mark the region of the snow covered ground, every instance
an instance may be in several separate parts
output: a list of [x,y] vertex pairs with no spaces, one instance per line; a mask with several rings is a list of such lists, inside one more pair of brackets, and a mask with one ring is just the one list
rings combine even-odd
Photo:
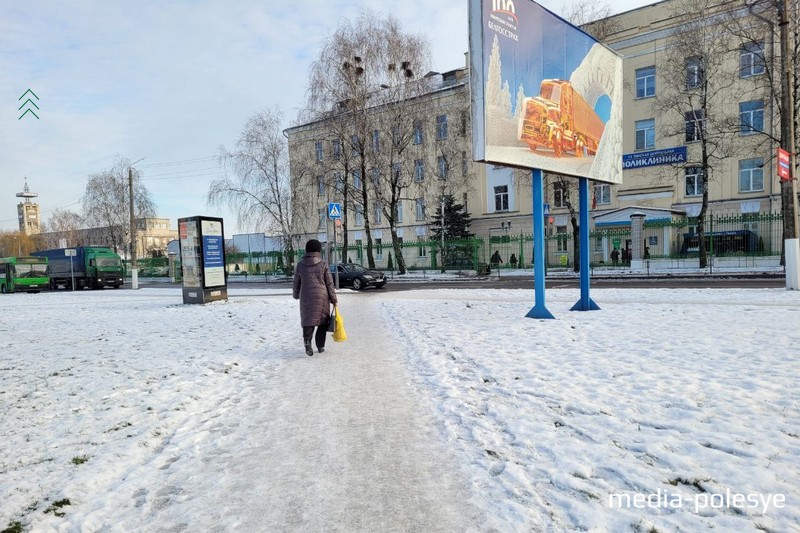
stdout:
[[585,313],[567,311],[578,298],[578,290],[548,290],[546,302],[558,321],[523,319],[533,303],[533,290],[341,291],[341,307],[350,339],[306,358],[299,337],[297,306],[286,289],[234,288],[227,302],[185,307],[177,288],[3,295],[0,305],[0,530],[18,524],[21,531],[679,531],[800,531],[800,294],[779,289],[752,290],[596,289],[591,294],[603,310]]

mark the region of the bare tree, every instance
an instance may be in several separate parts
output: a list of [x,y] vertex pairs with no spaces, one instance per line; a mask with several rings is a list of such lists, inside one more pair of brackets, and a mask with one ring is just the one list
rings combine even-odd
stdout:
[[589,34],[599,41],[603,41],[613,34],[620,30],[620,25],[618,20],[611,18],[614,12],[608,3],[600,3],[589,0],[577,0],[563,7],[562,12],[563,18],[576,26],[580,27]]
[[[599,41],[602,42],[621,29],[621,25],[617,19],[611,18],[613,14],[611,6],[606,3],[596,3],[589,0],[578,0],[563,8],[562,12],[565,19],[574,25],[580,27],[590,35]],[[573,259],[573,270],[578,273],[580,269],[580,262],[579,205],[573,200],[578,198],[578,179],[566,176],[547,172],[545,178],[554,193],[558,190],[562,201],[562,206],[568,210],[572,229]]]
[[[324,121],[332,143],[340,143],[342,153],[334,162],[336,170],[325,174],[337,186],[333,189],[341,195],[348,210],[344,214],[344,242],[347,247],[347,214],[350,208],[356,209],[363,222],[367,243],[367,262],[374,269],[372,225],[377,212],[386,212],[401,271],[405,269],[397,240],[394,214],[401,196],[397,191],[406,187],[397,166],[402,164],[401,155],[407,147],[413,118],[407,115],[413,100],[426,92],[426,79],[421,75],[427,71],[429,60],[428,44],[424,37],[405,33],[397,19],[391,17],[381,18],[366,10],[355,20],[345,20],[324,44],[319,56],[310,69],[307,109],[304,114],[307,120]],[[396,186],[387,190],[380,188],[385,182]],[[352,187],[347,181],[353,177]]]
[[[783,17],[784,0],[745,0],[741,8],[727,12],[723,22],[725,28],[739,43],[739,77],[748,79],[752,86],[752,95],[762,97],[766,108],[771,108],[777,111],[780,127],[777,131],[766,127],[758,128],[752,127],[750,133],[759,138],[761,151],[770,153],[774,158],[774,146],[785,147],[789,147],[790,125],[794,123],[795,146],[800,146],[800,100],[796,96],[800,90],[800,76],[793,76],[791,88],[795,96],[793,109],[789,109],[787,95],[790,88],[784,69],[797,65],[800,58],[800,35],[797,26],[800,15],[800,0],[788,1],[787,25],[779,24]],[[783,181],[781,188],[784,239],[793,237],[794,230],[794,207],[791,182]],[[781,32],[787,32],[789,54],[785,58],[781,51]],[[781,264],[785,262],[784,252],[782,248]]]
[[[432,161],[436,164],[435,175],[436,179],[427,184],[427,191],[425,196],[439,204],[438,213],[443,212],[448,197],[454,197],[457,192],[465,193],[473,189],[476,168],[469,156],[471,133],[468,119],[470,103],[469,87],[461,84],[466,80],[458,80],[451,97],[433,99],[435,106],[432,115],[438,120],[434,125],[434,151],[435,157]],[[450,233],[446,225],[449,217],[440,217],[440,222],[444,226],[439,229],[441,238],[445,240]],[[448,251],[446,246],[440,245],[442,269],[446,263]],[[442,119],[446,128],[442,132]]]
[[85,221],[80,215],[68,210],[55,209],[49,219],[43,226],[42,232],[46,235],[46,241],[45,245],[49,248],[58,248],[60,239],[65,239],[68,246],[76,246],[79,241],[81,229],[85,227]]
[[[118,159],[113,168],[90,175],[82,201],[85,221],[88,225],[104,228],[111,247],[117,252],[121,249],[125,249],[130,240],[131,229],[130,224],[129,177],[130,159]],[[139,219],[156,216],[156,206],[149,192],[143,183],[139,172],[133,169],[134,218]]]
[[714,0],[685,0],[676,5],[675,12],[680,21],[677,31],[670,37],[659,68],[662,91],[653,105],[654,116],[661,117],[659,130],[664,136],[682,139],[688,144],[687,162],[678,168],[679,180],[684,179],[687,187],[692,186],[695,193],[702,192],[701,207],[697,217],[697,230],[699,242],[699,266],[704,269],[708,263],[708,252],[706,248],[704,222],[708,207],[708,184],[714,178],[721,165],[734,151],[732,118],[727,110],[730,106],[736,79],[732,76],[725,61],[731,46],[730,36],[718,22],[718,3]]
[[240,226],[265,228],[266,232],[280,234],[289,265],[294,264],[294,243],[292,237],[292,198],[293,190],[289,167],[287,144],[281,125],[283,116],[278,107],[255,114],[247,122],[238,140],[234,152],[223,147],[219,149],[220,164],[233,173],[233,177],[227,175],[212,182],[207,193],[207,201],[213,205],[226,205],[237,214],[237,221]]

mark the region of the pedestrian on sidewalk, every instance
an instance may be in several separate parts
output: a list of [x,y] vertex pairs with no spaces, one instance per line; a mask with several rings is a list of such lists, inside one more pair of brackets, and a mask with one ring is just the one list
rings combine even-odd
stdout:
[[324,351],[327,329],[330,318],[330,304],[336,306],[338,302],[332,277],[327,263],[321,257],[322,246],[319,240],[311,239],[305,245],[305,254],[296,266],[293,282],[293,298],[299,300],[301,320],[305,349],[307,356],[313,356],[311,341],[313,336],[319,353]]

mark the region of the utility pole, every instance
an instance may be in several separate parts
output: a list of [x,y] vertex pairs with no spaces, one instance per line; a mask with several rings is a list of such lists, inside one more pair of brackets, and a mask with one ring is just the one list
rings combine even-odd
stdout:
[[[780,34],[782,77],[782,111],[781,115],[782,129],[782,146],[789,154],[789,181],[783,185],[782,198],[787,204],[783,210],[784,216],[789,215],[792,221],[788,224],[784,221],[785,228],[786,280],[787,289],[800,290],[800,247],[798,221],[798,204],[796,182],[796,165],[794,117],[795,110],[793,88],[793,57],[790,52],[789,41],[790,28],[788,0],[779,0],[780,22]],[[787,192],[792,196],[788,199]]]
[[784,149],[788,151],[790,156],[789,181],[791,188],[793,211],[793,234],[791,238],[797,239],[800,235],[800,230],[798,226],[798,204],[796,182],[796,148],[794,118],[795,107],[794,102],[793,64],[794,58],[791,54],[789,44],[790,23],[789,18],[789,0],[783,0],[782,5],[780,26],[781,52],[784,80],[786,90],[783,101],[787,119],[787,138],[784,144]]
[[132,289],[136,290],[139,288],[138,283],[138,270],[136,250],[136,229],[135,222],[134,199],[134,194],[132,166],[145,158],[140,158],[140,159],[129,165],[129,198],[130,220],[130,225],[131,241],[130,245],[131,253],[131,275]]

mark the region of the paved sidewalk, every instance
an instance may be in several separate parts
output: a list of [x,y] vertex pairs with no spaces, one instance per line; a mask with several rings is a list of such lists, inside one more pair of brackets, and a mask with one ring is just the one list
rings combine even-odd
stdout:
[[[448,532],[479,531],[483,522],[469,502],[470,488],[451,456],[435,434],[435,420],[419,403],[399,350],[388,341],[387,326],[382,323],[378,300],[344,292],[340,297],[349,340],[335,344],[329,336],[325,353],[309,357],[304,354],[300,329],[286,332],[284,345],[271,347],[281,354],[279,365],[268,355],[271,365],[255,366],[244,373],[238,395],[219,399],[218,405],[208,412],[209,419],[196,418],[193,428],[184,428],[188,435],[212,432],[219,436],[212,440],[187,442],[176,436],[164,457],[193,455],[203,468],[219,470],[220,485],[205,486],[202,478],[183,497],[204,499],[209,510],[208,522],[215,522],[214,515],[239,516],[237,531]],[[199,516],[181,520],[179,507],[164,510],[163,525],[198,525]],[[260,434],[257,447],[244,448],[235,436]],[[180,477],[165,486],[180,485]]]

